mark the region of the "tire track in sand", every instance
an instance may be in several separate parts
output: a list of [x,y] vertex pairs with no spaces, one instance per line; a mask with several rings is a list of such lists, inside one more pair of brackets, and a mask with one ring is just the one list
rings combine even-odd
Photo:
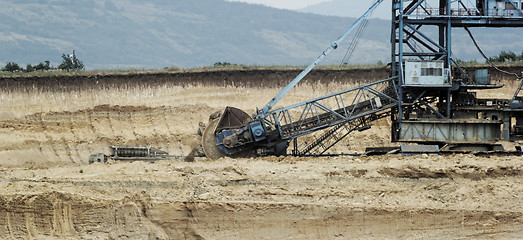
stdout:
[[[148,113],[145,111],[150,111],[149,109],[146,108],[142,110],[142,109],[134,111],[131,114],[130,122],[133,127],[133,132],[135,136],[137,145],[150,146],[151,146],[151,141],[148,136],[148,132],[151,124],[148,123]],[[141,134],[140,131],[144,131],[145,129],[145,133]]]
[[[177,128],[173,127],[173,124],[180,124],[179,122],[173,121],[173,116],[174,116],[180,112],[180,108],[178,107],[164,107],[166,108],[163,112],[163,120],[165,123],[166,128],[169,135],[168,140],[167,142],[170,149],[178,154],[188,154],[188,152],[184,151],[184,148],[183,137],[179,132],[175,130]],[[190,148],[189,151],[193,148],[192,144],[188,146]]]
[[[48,132],[48,129],[45,123],[44,124],[43,114],[39,113],[41,114],[37,114],[38,116],[39,122],[42,129],[45,137],[52,150],[52,151],[57,158],[60,159],[60,154],[59,156],[58,152],[55,147],[55,142]],[[43,146],[42,149],[42,153],[46,154],[43,151]],[[42,142],[41,144],[43,144]]]
[[106,116],[108,124],[109,129],[111,130],[112,136],[114,139],[116,136],[116,130],[114,129],[114,125],[111,119],[111,116],[112,110],[108,110],[106,113]]
[[170,127],[169,122],[167,116],[167,111],[171,112],[173,111],[172,107],[163,107],[165,108],[162,112],[161,116],[163,121],[166,128],[166,130],[169,135],[168,139],[167,137],[166,140],[167,149],[170,153],[171,152],[173,145],[172,138],[173,140],[174,134],[174,133],[171,126]]
[[[40,121],[45,128],[44,133],[46,137],[50,143],[53,151],[58,158],[60,162],[66,161],[75,162],[73,155],[73,151],[67,139],[67,133],[66,129],[68,129],[67,123],[70,121],[61,121],[65,118],[67,119],[66,115],[57,113],[51,113],[44,121],[44,114],[39,114],[40,118]],[[58,134],[62,136],[53,137],[54,134]]]
[[[27,131],[29,132],[33,127],[35,127],[43,129],[41,126],[41,122],[31,118],[31,116],[26,116],[24,116],[24,117],[26,124],[28,127]],[[35,139],[34,142],[36,142],[38,145],[38,150],[42,155],[46,154],[44,152],[44,149],[43,142],[39,140]],[[36,122],[37,123],[36,125],[38,126],[33,126],[32,122]],[[34,129],[33,131],[32,129],[32,133],[35,133]],[[35,115],[32,116],[33,118]]]
[[107,115],[102,113],[103,109],[99,109],[97,106],[87,111],[88,125],[90,132],[94,135],[91,140],[89,140],[87,144],[92,146],[91,149],[90,154],[99,153],[103,153],[107,148],[114,140],[109,137],[105,135],[108,135],[104,133],[104,126],[102,122],[107,119]]
[[147,116],[149,117],[148,122],[151,127],[153,132],[152,139],[155,143],[155,147],[159,148],[163,147],[160,145],[164,145],[159,141],[162,139],[162,134],[158,131],[157,127],[161,124],[157,124],[157,117],[155,116],[159,116],[162,111],[162,110],[161,106],[157,108],[152,108],[147,111],[148,112]]
[[120,124],[122,131],[122,133],[131,133],[127,135],[129,137],[124,137],[125,143],[122,144],[127,145],[141,145],[140,142],[144,139],[141,139],[139,134],[136,131],[136,124],[134,118],[134,112],[126,111],[118,111],[119,121],[123,122]]
[[[81,142],[81,139],[79,139],[78,134],[73,130],[75,129],[74,127],[75,125],[73,121],[73,117],[71,116],[66,119],[68,119],[67,123],[69,124],[68,129],[72,135],[73,141],[72,139],[72,144],[75,150],[76,156],[81,163],[81,157],[79,151],[79,144],[77,143]],[[72,162],[76,162],[72,157]],[[89,146],[88,147],[89,149]]]
[[[107,127],[112,128],[112,124],[110,122],[107,112],[109,110],[99,109],[95,107],[88,112],[88,119],[90,127],[96,141],[96,144],[104,144],[106,145],[112,143],[112,137],[105,128],[107,124]],[[109,131],[114,132],[114,130],[110,129]],[[104,121],[108,121],[108,123],[104,123]]]
[[[128,120],[132,128],[133,135],[135,139],[135,145],[140,145],[141,140],[140,136],[136,131],[136,125],[137,121],[134,119],[136,114],[134,113],[129,113],[129,118]],[[145,143],[146,146],[147,144],[147,142],[144,138],[143,140]]]
[[86,109],[81,111],[73,113],[69,118],[70,122],[70,127],[69,131],[74,135],[76,139],[75,141],[76,145],[75,147],[78,153],[80,163],[85,161],[88,159],[82,158],[81,152],[83,152],[88,156],[93,153],[96,152],[94,147],[92,146],[90,136],[93,131],[92,129],[90,117],[88,115],[88,109]]
[[[165,107],[167,108],[163,111],[162,112],[163,119],[166,127],[166,129],[170,136],[172,137],[174,133],[173,132],[168,120],[167,115],[167,111],[172,112],[173,110],[173,109],[169,107],[170,108]],[[168,139],[168,143],[171,143],[170,139]]]
[[92,114],[92,111],[86,111],[86,113],[88,120],[89,127],[93,135],[98,141],[100,137],[93,123],[94,122]]
[[72,151],[69,145],[67,140],[63,137],[62,136],[60,143],[61,141],[61,143],[64,147],[65,153],[66,151],[66,156],[68,157],[71,162],[75,163],[75,161],[72,155]]

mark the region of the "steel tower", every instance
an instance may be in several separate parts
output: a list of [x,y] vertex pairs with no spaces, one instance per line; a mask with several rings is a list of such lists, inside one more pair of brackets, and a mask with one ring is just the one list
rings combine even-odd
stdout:
[[489,101],[477,99],[471,90],[498,88],[502,86],[491,85],[487,71],[478,71],[472,74],[461,69],[452,55],[452,28],[462,28],[483,27],[523,27],[523,4],[521,0],[479,0],[474,2],[462,0],[393,0],[392,7],[391,56],[391,76],[398,76],[398,92],[400,100],[392,115],[392,140],[406,142],[426,142],[465,144],[476,143],[487,143],[499,140],[509,140],[511,119],[515,114],[506,114],[502,111],[495,110],[500,104],[503,109],[508,109],[506,102]]

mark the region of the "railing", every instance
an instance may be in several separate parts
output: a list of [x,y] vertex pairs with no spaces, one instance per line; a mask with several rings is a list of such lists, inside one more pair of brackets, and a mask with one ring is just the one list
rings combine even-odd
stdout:
[[[450,16],[482,16],[501,17],[505,17],[518,16],[523,17],[523,10],[515,9],[488,9],[488,10],[473,8],[452,8],[450,12]],[[446,10],[447,9],[433,8],[428,8],[418,7],[409,15],[414,16],[448,16]]]
[[371,122],[390,116],[393,113],[389,110],[387,111],[383,111],[379,113],[375,113],[355,119],[351,121],[345,122],[325,130],[321,133],[315,136],[312,136],[312,141],[304,141],[299,145],[297,145],[293,151],[293,155],[299,156],[303,156],[310,155],[317,156],[325,154],[328,150],[351,133],[355,131],[362,131],[368,129],[372,126]]
[[268,116],[265,120],[273,126],[277,126],[281,139],[292,139],[323,129],[383,111],[398,105],[398,97],[394,80],[398,77],[393,77],[355,88],[322,97],[269,112]]

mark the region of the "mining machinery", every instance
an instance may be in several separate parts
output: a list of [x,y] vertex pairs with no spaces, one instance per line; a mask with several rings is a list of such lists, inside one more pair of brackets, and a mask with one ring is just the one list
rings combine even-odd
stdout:
[[184,156],[171,155],[167,152],[150,146],[132,146],[114,145],[109,147],[110,152],[109,156],[103,153],[98,153],[90,155],[89,160],[89,164],[96,163],[104,163],[111,160],[114,161],[125,161],[132,162],[137,161],[154,162],[160,160],[169,160],[182,159]]
[[[523,98],[518,95],[523,83],[519,85],[512,99],[483,99],[476,97],[476,91],[486,91],[503,86],[491,84],[489,71],[481,69],[471,74],[462,69],[452,55],[451,46],[453,28],[462,28],[470,33],[469,28],[483,27],[510,28],[523,27],[522,0],[478,0],[472,8],[470,1],[458,0],[392,0],[391,49],[390,78],[273,110],[274,106],[316,66],[328,55],[339,47],[344,39],[355,29],[364,22],[383,0],[377,0],[348,30],[335,41],[315,60],[263,107],[255,112],[252,116],[237,108],[227,107],[218,117],[211,120],[202,134],[202,146],[207,158],[259,156],[290,154],[300,156],[326,154],[328,150],[352,132],[369,129],[374,121],[384,118],[390,118],[392,123],[391,130],[392,141],[408,144],[429,144],[451,151],[494,151],[499,141],[514,141],[523,135]],[[514,78],[521,79],[521,75],[514,72]],[[481,52],[472,34],[469,35]]]

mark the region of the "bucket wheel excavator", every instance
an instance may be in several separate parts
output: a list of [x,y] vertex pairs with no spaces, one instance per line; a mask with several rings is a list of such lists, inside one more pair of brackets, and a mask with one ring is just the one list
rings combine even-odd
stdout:
[[378,0],[342,35],[335,41],[313,62],[282,90],[266,105],[252,116],[239,109],[232,107],[227,107],[217,118],[211,118],[202,135],[202,145],[205,156],[214,159],[226,156],[235,157],[242,157],[286,154],[288,146],[299,137],[315,132],[328,129],[320,138],[294,149],[293,153],[298,155],[319,154],[327,150],[349,133],[355,130],[362,130],[370,127],[370,122],[390,115],[390,111],[385,111],[397,105],[397,95],[394,84],[394,77],[356,88],[351,89],[275,110],[271,109],[320,62],[340,45],[343,40],[375,10],[382,0]]
[[[470,8],[464,0],[392,0],[391,67],[389,78],[274,110],[273,107],[321,61],[340,46],[341,42],[358,26],[362,27],[370,15],[384,0],[375,0],[369,9],[341,36],[262,108],[256,111],[252,116],[237,108],[229,107],[212,118],[202,134],[202,149],[208,158],[278,155],[288,154],[288,147],[293,150],[289,153],[296,156],[323,155],[351,132],[369,129],[374,121],[387,117],[392,120],[391,135],[392,141],[410,144],[432,144],[436,149],[445,148],[450,151],[466,151],[470,149],[484,151],[496,150],[496,142],[523,139],[523,97],[518,96],[523,83],[519,85],[513,99],[479,99],[472,90],[487,90],[502,87],[490,84],[490,75],[484,69],[476,70],[473,79],[455,62],[451,48],[452,28],[463,28],[468,31],[478,50],[484,55],[468,29],[474,27],[523,27],[523,10],[511,0],[497,0],[495,5],[489,0],[476,1],[476,8]],[[498,7],[500,1],[507,4],[501,13]],[[440,6],[434,8],[429,7],[434,2]],[[432,35],[437,35],[435,40]]]

